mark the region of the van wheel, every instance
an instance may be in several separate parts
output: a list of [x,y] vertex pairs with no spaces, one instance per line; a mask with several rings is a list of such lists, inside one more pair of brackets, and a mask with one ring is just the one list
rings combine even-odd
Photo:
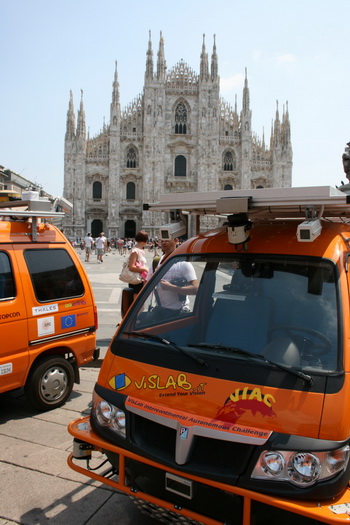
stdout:
[[59,356],[48,357],[39,362],[32,370],[25,386],[25,393],[28,400],[35,408],[44,411],[50,410],[62,406],[66,401],[72,392],[74,381],[74,370],[72,365],[65,359]]

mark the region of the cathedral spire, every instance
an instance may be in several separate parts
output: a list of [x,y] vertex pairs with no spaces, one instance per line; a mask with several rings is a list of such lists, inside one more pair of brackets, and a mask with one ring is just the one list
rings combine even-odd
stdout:
[[205,43],[205,34],[203,34],[203,39],[202,50],[200,58],[200,80],[203,81],[207,81],[209,76],[208,55],[206,52]]
[[119,84],[118,77],[117,65],[117,61],[115,61],[115,69],[113,86],[112,97],[112,105],[117,107],[120,106]]
[[280,121],[279,112],[278,101],[276,101],[276,113],[274,125],[274,147],[275,147],[279,146],[281,137],[281,125]]
[[110,124],[114,131],[116,131],[120,118],[120,103],[119,86],[117,66],[117,61],[115,61],[115,69],[113,85],[112,96],[112,101],[110,107]]
[[250,108],[250,96],[248,84],[247,73],[247,68],[245,68],[245,79],[243,93],[243,113],[247,114],[249,112]]
[[291,133],[289,116],[288,107],[288,100],[286,103],[286,112],[283,111],[282,128],[282,130],[283,142],[286,147],[290,144],[291,140]]
[[234,129],[237,130],[238,130],[239,126],[239,118],[237,108],[237,95],[235,95],[235,103],[234,110],[233,121]]
[[218,80],[218,57],[216,51],[216,36],[214,33],[214,39],[213,50],[211,60],[211,78],[213,82],[217,82]]
[[165,78],[166,65],[164,51],[164,40],[162,34],[162,32],[160,32],[160,37],[158,54],[157,67],[157,79],[160,80],[164,80]]
[[69,107],[67,113],[66,134],[66,140],[69,140],[75,137],[76,127],[75,114],[74,110],[73,95],[72,91],[70,91],[70,96]]
[[78,112],[77,131],[77,136],[81,137],[84,141],[86,138],[86,131],[85,114],[83,102],[83,90],[81,90],[81,96],[80,107]]
[[273,148],[273,144],[274,130],[274,124],[272,119],[271,123],[271,127],[270,140],[270,150],[274,149]]
[[149,31],[149,36],[148,49],[146,55],[147,56],[146,61],[145,82],[153,79],[153,54],[151,38],[151,31]]

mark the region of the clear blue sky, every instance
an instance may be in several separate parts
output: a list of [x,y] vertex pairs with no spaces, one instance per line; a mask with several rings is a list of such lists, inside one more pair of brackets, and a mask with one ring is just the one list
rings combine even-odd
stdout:
[[207,51],[211,54],[214,33],[216,37],[222,97],[233,105],[237,93],[239,112],[241,108],[244,71],[248,70],[253,129],[261,138],[264,127],[266,141],[270,136],[271,122],[275,115],[277,99],[282,114],[283,105],[288,100],[294,158],[292,186],[339,185],[341,180],[346,181],[340,158],[350,137],[350,66],[349,55],[350,3],[346,0],[213,0],[135,0],[131,2],[116,0],[0,0],[0,61],[1,67],[0,102],[0,164],[38,183],[55,196],[62,194],[64,142],[69,95],[72,89],[76,111],[80,100],[80,89],[83,89],[87,128],[94,137],[103,126],[103,119],[108,124],[115,63],[117,59],[122,108],[142,92],[149,31],[151,29],[155,62],[161,30],[165,41],[165,56],[169,71],[181,58],[198,74],[203,32],[206,36]]

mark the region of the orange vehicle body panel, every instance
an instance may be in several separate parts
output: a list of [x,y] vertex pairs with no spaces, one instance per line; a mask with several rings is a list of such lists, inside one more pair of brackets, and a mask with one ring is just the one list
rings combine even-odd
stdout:
[[[54,226],[43,223],[37,224],[37,242],[32,242],[31,231],[31,223],[20,221],[12,221],[0,220],[0,251],[9,256],[16,291],[14,299],[0,301],[0,326],[2,342],[0,348],[0,392],[4,392],[24,386],[33,363],[40,357],[47,355],[57,355],[72,354],[76,365],[80,366],[93,360],[96,347],[95,317],[94,312],[96,308],[90,283],[81,262],[65,236]],[[46,249],[60,249],[64,249],[72,259],[82,281],[84,289],[83,296],[71,299],[38,301],[34,292],[30,274],[24,256],[25,250]],[[62,325],[62,317],[75,316],[72,329]],[[8,373],[8,367],[12,367],[12,372]],[[50,285],[46,285],[49,292]]]
[[[307,395],[303,392],[292,392],[276,388],[266,387],[185,373],[154,366],[150,367],[131,360],[115,357],[110,370],[110,376],[102,383],[100,378],[98,383],[105,387],[122,393],[133,399],[133,404],[139,403],[138,407],[146,410],[145,405],[151,407],[154,403],[155,410],[162,408],[175,411],[176,416],[188,425],[200,423],[202,417],[204,426],[208,421],[228,427],[228,431],[240,433],[238,427],[251,428],[260,432],[271,431],[301,435],[318,438],[324,396],[316,393]],[[118,389],[112,370],[118,370],[118,375],[124,375],[127,386]]]

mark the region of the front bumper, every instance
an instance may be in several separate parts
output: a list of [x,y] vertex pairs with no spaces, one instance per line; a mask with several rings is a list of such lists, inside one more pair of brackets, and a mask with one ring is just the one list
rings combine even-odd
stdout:
[[[239,501],[232,519],[235,524],[250,525],[252,516],[261,505],[270,507],[271,512],[279,509],[288,515],[293,514],[291,523],[307,525],[313,520],[331,524],[350,524],[350,490],[346,489],[340,497],[323,502],[286,500],[250,491],[215,481],[188,474],[184,475],[181,471],[168,468],[161,464],[120,448],[100,438],[90,425],[89,416],[71,422],[68,427],[69,432],[79,444],[81,452],[74,457],[72,452],[68,458],[68,464],[73,470],[106,484],[121,492],[128,494],[148,515],[152,509],[154,517],[159,513],[166,513],[166,518],[169,523],[176,523],[180,521],[184,523],[211,525],[217,525],[231,522],[226,519],[220,521],[191,508],[191,504],[186,497],[176,497],[181,504],[174,502],[174,495],[169,491],[169,498],[159,497],[150,491],[140,490],[133,482],[128,473],[128,466],[136,463],[147,471],[156,472],[158,477],[183,480],[182,486],[189,484],[208,492],[212,492],[212,500],[219,501],[220,493],[224,497],[232,497],[232,504]],[[117,459],[118,465],[104,471],[94,470],[81,466],[81,460],[90,458],[92,452],[105,453]],[[306,521],[299,521],[300,517],[304,517]],[[153,486],[157,482],[155,475]],[[218,516],[220,511],[218,503]]]

